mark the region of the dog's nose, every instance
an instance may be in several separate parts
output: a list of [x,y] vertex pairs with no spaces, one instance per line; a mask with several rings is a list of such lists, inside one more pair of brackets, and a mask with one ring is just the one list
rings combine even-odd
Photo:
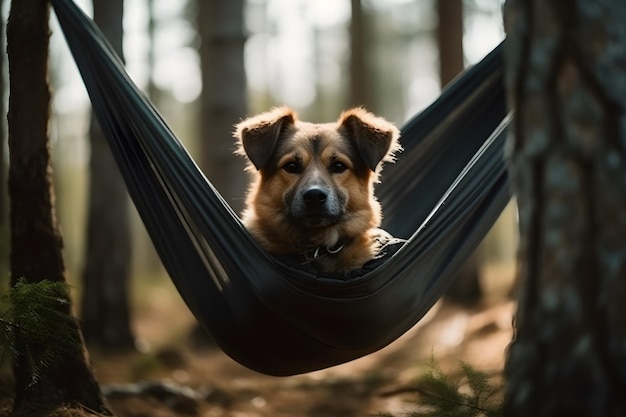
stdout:
[[312,206],[318,206],[323,205],[327,198],[327,193],[322,189],[318,187],[312,187],[303,194],[303,199],[306,204]]

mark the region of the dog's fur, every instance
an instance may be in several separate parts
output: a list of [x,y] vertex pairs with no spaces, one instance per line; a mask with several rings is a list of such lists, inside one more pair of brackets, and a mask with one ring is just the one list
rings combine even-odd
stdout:
[[318,271],[344,273],[360,268],[378,255],[380,236],[381,210],[373,192],[373,185],[377,182],[383,161],[394,161],[393,154],[401,148],[398,142],[399,130],[393,125],[359,107],[343,112],[336,123],[317,124],[300,121],[294,111],[286,107],[280,107],[245,120],[237,125],[235,133],[239,146],[236,152],[249,160],[248,170],[253,173],[254,179],[249,190],[243,217],[244,224],[261,245],[272,254],[301,256],[309,261]]

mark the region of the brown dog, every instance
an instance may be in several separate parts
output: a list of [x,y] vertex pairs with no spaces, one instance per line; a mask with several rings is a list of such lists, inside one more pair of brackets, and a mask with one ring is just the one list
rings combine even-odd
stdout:
[[399,131],[395,126],[361,108],[356,108],[343,112],[336,123],[316,124],[300,121],[292,109],[281,107],[245,120],[237,125],[235,135],[240,145],[237,153],[248,157],[254,180],[248,193],[243,222],[251,233],[268,252],[277,255],[299,256],[319,270],[325,272],[345,273],[359,268],[378,255],[381,243],[390,235],[378,228],[381,221],[380,205],[374,196],[373,189],[384,161],[393,161],[393,154],[401,148],[398,143]]

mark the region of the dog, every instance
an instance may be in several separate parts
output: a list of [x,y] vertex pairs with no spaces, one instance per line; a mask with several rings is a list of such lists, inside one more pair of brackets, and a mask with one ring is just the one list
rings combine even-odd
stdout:
[[274,255],[296,257],[320,272],[344,274],[362,268],[364,264],[378,256],[382,248],[392,237],[379,227],[382,219],[380,205],[374,195],[374,184],[378,182],[383,163],[395,161],[395,152],[400,151],[399,130],[391,123],[359,107],[344,111],[336,122],[319,124],[300,121],[295,111],[287,107],[280,107],[244,120],[235,126],[235,135],[238,145],[235,153],[248,158],[248,171],[252,172],[253,180],[248,191],[242,221],[261,246]]

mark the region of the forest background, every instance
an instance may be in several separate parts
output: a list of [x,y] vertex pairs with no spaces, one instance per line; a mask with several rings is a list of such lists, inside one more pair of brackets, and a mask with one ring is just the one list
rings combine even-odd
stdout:
[[[123,29],[111,34],[114,45],[120,43],[130,76],[150,97],[202,167],[236,211],[241,209],[246,181],[242,161],[233,155],[232,125],[244,117],[278,105],[293,106],[306,121],[331,121],[346,107],[360,104],[400,125],[429,104],[452,77],[482,57],[503,39],[500,0],[378,1],[301,1],[275,0],[239,2],[197,1],[146,0],[106,1],[77,1],[91,15],[100,8],[100,23],[105,32],[116,26],[114,17],[123,15]],[[111,166],[94,160],[104,154],[90,117],[89,101],[57,24],[52,22],[50,75],[53,91],[51,133],[57,214],[64,239],[69,281],[77,299],[77,313],[91,351],[126,349],[150,352],[187,332],[190,315],[180,315],[180,304],[131,205],[110,174]],[[474,302],[492,296],[484,275],[497,278],[494,287],[510,289],[516,240],[515,210],[509,207],[493,233],[468,264],[469,278],[482,289],[468,297]],[[88,280],[93,269],[99,273],[96,295],[117,290],[118,300],[97,310],[99,317],[89,318],[88,309],[102,304],[87,301]],[[485,265],[503,265],[504,274],[484,274]],[[156,304],[160,310],[151,320],[141,320]],[[128,312],[119,316],[121,302]],[[112,278],[103,273],[108,269],[114,271]],[[167,306],[179,302],[168,314]],[[6,207],[5,189],[1,206]],[[3,3],[4,17],[9,5]],[[142,374],[125,376],[131,380]],[[113,316],[117,323],[106,323]]]
[[[253,0],[245,2],[245,56],[246,94],[239,106],[246,112],[213,127],[203,125],[201,61],[197,25],[201,25],[194,1],[149,0],[125,0],[124,5],[124,53],[129,73],[135,82],[146,91],[178,136],[202,166],[217,157],[236,168],[227,170],[204,170],[237,211],[241,210],[247,178],[242,169],[244,163],[232,155],[233,141],[228,129],[242,118],[279,105],[287,105],[296,109],[303,120],[328,121],[336,119],[342,110],[351,105],[362,105],[400,126],[436,98],[441,88],[437,34],[438,22],[436,3],[431,0],[408,1],[402,0],[364,2],[365,37],[361,38],[366,58],[362,76],[367,84],[367,96],[357,101],[351,98],[350,41],[351,10],[349,1]],[[57,184],[58,215],[65,239],[68,265],[71,275],[75,275],[84,263],[87,168],[89,161],[89,101],[59,28],[53,24],[51,43],[51,75],[54,88],[53,104],[57,117],[53,120],[54,161]],[[463,39],[463,66],[468,66],[480,59],[504,38],[500,0],[464,0]],[[133,261],[139,271],[154,266],[155,261],[138,222],[133,221],[136,236]],[[89,14],[92,8],[90,1],[77,1]],[[225,91],[220,95],[236,97],[242,94]],[[233,64],[214,62],[226,68]]]

